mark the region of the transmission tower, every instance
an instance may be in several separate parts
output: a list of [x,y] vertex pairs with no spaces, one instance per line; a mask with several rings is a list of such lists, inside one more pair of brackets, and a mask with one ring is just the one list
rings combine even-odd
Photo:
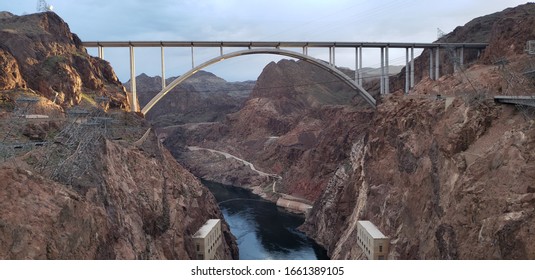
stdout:
[[53,10],[53,6],[48,4],[45,0],[38,0],[37,5],[37,12],[46,12],[51,11]]
[[447,34],[439,28],[437,28],[437,39],[439,39],[445,36]]

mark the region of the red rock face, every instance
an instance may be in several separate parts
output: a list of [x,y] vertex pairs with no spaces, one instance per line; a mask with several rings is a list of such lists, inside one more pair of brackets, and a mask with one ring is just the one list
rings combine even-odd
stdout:
[[16,88],[24,88],[26,85],[25,81],[22,78],[17,61],[8,53],[0,49],[0,69],[3,71],[0,71],[0,90],[8,90]]
[[112,107],[127,108],[126,95],[124,89],[107,62],[89,56],[83,47],[79,38],[70,32],[68,25],[58,16],[51,12],[22,16],[13,16],[0,19],[0,35],[3,39],[0,43],[0,64],[4,77],[0,77],[0,88],[9,89],[26,86],[31,89],[52,100],[59,94],[57,100],[63,106],[77,105],[80,101],[82,93],[89,94],[104,95],[110,97]]
[[353,144],[351,151],[351,164],[339,168],[315,206],[304,227],[307,233],[324,244],[334,259],[346,259],[363,258],[363,254],[356,245],[356,220],[372,220],[391,240],[390,258],[401,259],[535,259],[535,250],[532,232],[535,228],[532,181],[535,175],[535,166],[532,160],[535,141],[535,132],[526,121],[511,108],[504,108],[491,104],[472,106],[457,102],[445,111],[442,102],[393,97],[388,99],[381,105],[369,131]]
[[[29,168],[13,168],[0,165],[0,178],[2,182],[0,208],[0,259],[195,259],[196,255],[192,236],[209,218],[223,218],[214,198],[208,190],[201,185],[199,181],[179,165],[166,150],[159,149],[151,137],[140,149],[104,140],[92,153],[91,168],[83,175],[73,173],[66,168],[67,175],[76,176],[71,186],[45,178]],[[238,258],[236,243],[228,228],[227,224],[223,222],[224,243],[219,252],[223,259]]]
[[[282,176],[276,186],[278,191],[314,201],[315,205],[303,228],[307,234],[325,246],[333,259],[357,259],[365,257],[357,245],[356,225],[358,220],[370,220],[391,238],[389,259],[535,259],[534,224],[535,134],[533,123],[533,110],[494,104],[491,97],[505,93],[534,92],[533,78],[521,74],[533,61],[533,57],[519,54],[516,43],[512,54],[497,43],[492,43],[485,53],[507,56],[510,63],[506,67],[516,75],[512,75],[502,68],[488,64],[487,57],[477,62],[475,53],[466,53],[465,62],[474,62],[463,73],[451,74],[452,65],[444,63],[441,72],[447,74],[435,82],[426,78],[428,57],[425,53],[417,62],[416,72],[418,84],[408,97],[397,94],[381,98],[376,112],[357,105],[318,102],[320,96],[325,96],[329,102],[336,91],[315,91],[325,80],[304,81],[305,77],[319,78],[303,67],[296,67],[297,63],[288,61],[270,64],[265,70],[252,97],[240,112],[228,116],[225,122],[202,127],[183,127],[180,133],[170,136],[166,142],[188,167],[194,170],[210,162],[210,154],[182,154],[183,145],[196,145],[227,152],[253,163],[257,169]],[[506,36],[496,24],[512,15],[522,13],[514,9],[479,18],[445,36],[443,40],[481,42],[499,34]],[[303,90],[298,89],[297,84],[315,84]],[[518,10],[531,9],[535,4],[521,5]],[[429,94],[440,94],[449,100],[437,99]],[[502,38],[503,42],[517,42],[512,38]],[[269,193],[272,189],[268,185],[262,190]],[[201,170],[220,172],[209,167]],[[248,176],[237,172],[233,177]]]

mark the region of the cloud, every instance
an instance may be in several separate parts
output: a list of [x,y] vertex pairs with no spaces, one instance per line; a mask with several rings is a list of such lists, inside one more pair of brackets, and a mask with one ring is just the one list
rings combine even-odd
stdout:
[[[474,18],[515,6],[526,2],[515,0],[452,0],[448,1],[392,0],[379,1],[365,0],[247,0],[156,0],[152,1],[136,0],[123,1],[113,0],[47,0],[82,40],[121,40],[125,41],[140,40],[174,40],[187,41],[192,40],[279,41],[403,41],[430,42],[436,40],[436,27],[448,32]],[[234,64],[230,61],[214,67],[222,77],[231,80],[255,79],[267,59],[260,57],[249,56],[242,60],[237,58]],[[128,52],[106,50],[106,56],[111,62],[121,80],[128,80],[128,56]],[[159,57],[142,57],[142,51],[136,51],[138,64],[137,71],[153,75],[159,74]],[[9,0],[6,9],[17,14],[35,11],[35,0]],[[184,61],[184,66],[190,64],[189,49],[182,52],[168,49],[168,59],[175,65],[177,61]],[[354,58],[349,52],[340,54],[336,61],[343,65],[352,65]],[[370,50],[370,57],[365,58],[366,63],[377,64],[378,56]],[[325,52],[319,51],[319,58],[326,59]],[[200,64],[202,59],[210,59],[199,56],[195,58]],[[269,57],[276,60],[280,57]],[[183,68],[176,66],[177,71]]]

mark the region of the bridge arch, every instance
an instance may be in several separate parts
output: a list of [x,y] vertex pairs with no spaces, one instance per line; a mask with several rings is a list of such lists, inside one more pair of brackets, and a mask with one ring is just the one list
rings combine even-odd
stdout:
[[272,54],[285,56],[303,60],[317,66],[329,72],[358,92],[372,107],[376,108],[376,101],[362,86],[358,85],[355,81],[333,66],[313,57],[296,52],[281,49],[265,48],[253,48],[255,49],[250,49],[233,52],[225,54],[207,61],[193,68],[179,77],[177,78],[164,88],[145,105],[141,110],[142,115],[146,115],[150,109],[175,87],[190,77],[197,72],[209,66],[227,59],[244,55],[261,54]]

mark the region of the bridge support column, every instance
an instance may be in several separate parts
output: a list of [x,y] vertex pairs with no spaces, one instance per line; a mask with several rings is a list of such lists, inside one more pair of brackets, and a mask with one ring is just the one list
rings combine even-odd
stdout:
[[362,63],[362,49],[361,47],[357,47],[355,50],[355,82],[360,86],[362,86],[362,79],[361,75]]
[[98,46],[98,56],[100,59],[104,59],[104,50],[102,46]]
[[440,66],[439,64],[440,62],[439,47],[436,48],[435,61],[435,80],[438,80],[440,76]]
[[130,72],[131,80],[130,78],[131,96],[131,111],[133,112],[137,112],[139,111],[139,107],[136,89],[135,65],[135,58],[134,47],[130,46]]
[[192,43],[191,48],[191,63],[193,69],[195,67],[194,58],[194,48]]
[[415,82],[414,72],[415,74],[414,67],[414,47],[411,47],[411,53],[410,70],[410,88],[411,90],[414,86]]
[[406,57],[405,74],[405,94],[408,94],[410,85],[409,68],[409,48],[406,48]]
[[335,65],[335,47],[329,47],[329,64],[333,66]]
[[380,94],[384,94],[384,77],[385,73],[384,64],[384,52],[385,52],[383,47],[381,47],[381,69],[380,86]]
[[336,58],[335,57],[336,48],[334,45],[332,48],[332,53],[333,61],[332,65],[335,66],[336,62],[335,61]]
[[164,48],[165,47],[161,46],[161,70],[162,76],[161,74],[162,84],[162,89],[165,88],[166,84],[165,75],[165,63]]
[[459,61],[459,65],[461,69],[462,69],[464,62],[464,47],[462,47],[460,48]]
[[389,48],[387,45],[385,48],[385,83],[384,81],[385,87],[385,94],[389,94]]
[[433,61],[434,59],[433,54],[434,50],[433,48],[429,48],[429,78],[432,80],[434,80],[433,73]]

